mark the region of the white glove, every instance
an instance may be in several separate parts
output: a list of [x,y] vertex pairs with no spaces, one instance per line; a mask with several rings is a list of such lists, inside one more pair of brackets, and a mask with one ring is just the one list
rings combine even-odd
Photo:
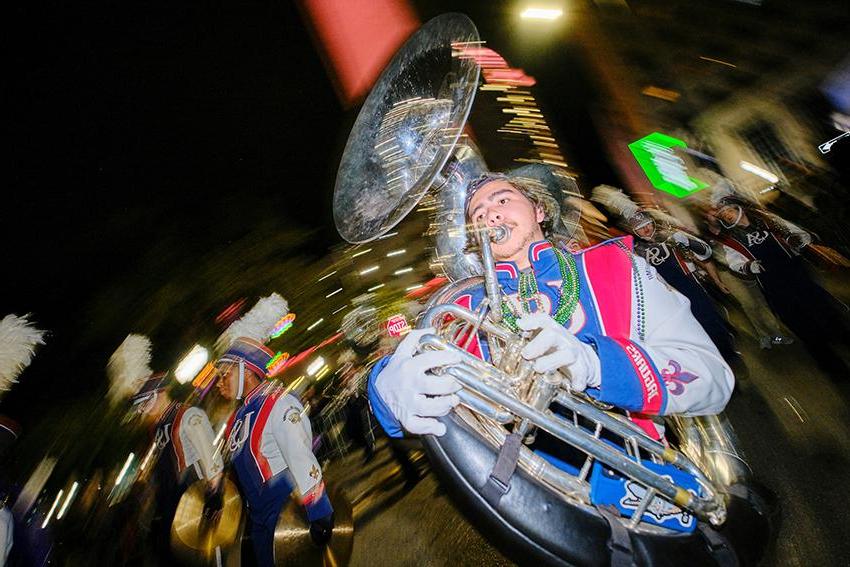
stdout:
[[766,271],[762,264],[759,260],[752,260],[749,265],[749,270],[752,274],[756,274],[763,273]]
[[677,231],[672,234],[672,238],[675,242],[684,246],[688,245],[689,241],[688,237],[680,231]]
[[534,360],[534,370],[543,373],[562,368],[568,369],[568,378],[574,391],[583,391],[589,387],[593,388],[601,386],[600,362],[594,347],[582,342],[547,314],[537,312],[518,319],[517,324],[520,328],[527,331],[537,329],[542,331],[523,348],[521,354],[526,360]]
[[411,331],[399,345],[387,365],[375,379],[375,387],[381,398],[406,431],[415,434],[430,434],[441,436],[446,432],[446,427],[435,418],[445,415],[461,401],[455,394],[462,386],[449,375],[436,376],[427,372],[432,369],[459,362],[462,354],[452,351],[427,351],[415,354],[420,339],[424,334],[435,333],[434,328]]

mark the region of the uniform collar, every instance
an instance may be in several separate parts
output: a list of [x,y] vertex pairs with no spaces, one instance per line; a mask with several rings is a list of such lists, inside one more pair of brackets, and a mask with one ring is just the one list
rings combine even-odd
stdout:
[[[553,244],[547,240],[541,240],[531,244],[528,249],[528,256],[531,268],[537,277],[546,279],[553,274],[559,274],[556,254]],[[507,289],[516,290],[518,280],[520,272],[515,262],[511,261],[501,261],[495,263],[496,274],[500,284]]]
[[266,380],[262,380],[259,384],[254,387],[248,394],[243,397],[243,405],[247,405],[255,396],[265,391],[266,386],[270,385],[270,381]]
[[162,413],[156,421],[153,426],[153,430],[155,431],[164,425],[172,421],[177,412],[183,403],[175,400],[170,403]]

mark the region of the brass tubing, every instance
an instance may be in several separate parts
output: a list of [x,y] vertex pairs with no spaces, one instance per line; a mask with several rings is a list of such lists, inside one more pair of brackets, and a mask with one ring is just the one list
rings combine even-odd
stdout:
[[[693,511],[696,515],[718,526],[725,520],[725,506],[702,474],[695,475],[704,483],[704,489],[710,493],[708,498],[699,498],[684,490],[673,483],[634,461],[627,455],[593,437],[582,429],[553,416],[532,408],[492,385],[485,383],[472,369],[457,366],[448,368],[447,372],[469,388],[510,411],[521,419],[527,419],[541,428],[637,481],[655,489],[670,500]],[[432,334],[427,334],[420,340],[420,345],[438,349],[453,349],[462,354],[465,362],[470,359],[482,362],[468,353]],[[649,451],[667,455],[668,459],[672,456],[667,448],[641,434],[639,438],[642,446],[644,439],[651,441],[643,448],[652,447]],[[672,462],[686,469],[698,469],[678,452]],[[600,411],[602,420],[620,429],[626,426]],[[633,437],[634,433],[629,427],[626,437]],[[501,374],[498,370],[491,367],[491,374]],[[580,413],[587,409],[582,405]],[[658,451],[655,447],[661,447],[662,451]],[[616,433],[615,428],[609,428]]]

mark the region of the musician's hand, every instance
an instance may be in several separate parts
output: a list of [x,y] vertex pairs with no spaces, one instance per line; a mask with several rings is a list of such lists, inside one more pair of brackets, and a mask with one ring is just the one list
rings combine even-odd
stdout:
[[766,270],[763,265],[759,260],[752,260],[747,266],[750,273],[755,274],[764,273]]
[[540,331],[523,349],[521,354],[525,359],[534,361],[534,370],[543,373],[558,369],[566,369],[573,390],[582,391],[589,387],[600,387],[600,363],[596,352],[592,346],[582,342],[547,314],[541,313],[534,313],[518,319],[517,324],[520,328],[527,331],[539,329]]
[[459,403],[459,398],[454,394],[461,388],[460,384],[448,375],[439,376],[429,373],[433,369],[459,362],[461,358],[461,354],[451,351],[427,351],[415,355],[420,338],[425,334],[434,333],[434,329],[412,330],[399,345],[387,365],[375,379],[375,389],[393,414],[407,431],[414,434],[431,434],[440,436],[446,433],[445,425],[434,418],[446,415],[451,409]]
[[202,512],[203,517],[206,522],[214,524],[220,519],[221,513],[223,506],[223,484],[220,484],[208,489],[205,494],[203,511]]
[[332,513],[328,515],[310,522],[310,534],[311,538],[316,545],[321,547],[327,544],[330,540],[333,532],[334,522],[334,514]]

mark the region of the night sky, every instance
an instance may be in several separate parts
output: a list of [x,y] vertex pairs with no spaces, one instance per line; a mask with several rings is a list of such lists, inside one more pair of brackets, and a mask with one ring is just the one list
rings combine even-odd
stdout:
[[[7,8],[12,50],[7,126],[11,148],[6,169],[7,208],[3,220],[5,290],[0,299],[0,313],[28,314],[51,334],[17,387],[3,399],[1,410],[27,425],[83,394],[95,397],[105,390],[105,363],[128,332],[148,333],[154,341],[154,368],[168,367],[200,337],[212,338],[217,330],[209,323],[230,301],[267,292],[258,263],[295,258],[301,266],[317,260],[339,239],[333,226],[331,204],[336,166],[357,109],[343,109],[294,2],[248,2],[192,6],[181,3],[98,2],[72,6],[23,3]],[[507,22],[515,17],[486,3],[468,11],[491,46],[538,79],[540,101],[570,158],[575,158],[588,187],[597,182],[614,182],[585,109],[594,89],[570,44],[518,42]],[[452,7],[437,2],[418,5],[423,21]],[[287,269],[289,286],[299,285],[298,269]],[[504,157],[490,155],[491,165],[506,165]]]
[[[344,114],[295,6],[288,2],[244,2],[193,7],[171,3],[96,2],[83,5],[15,4],[5,21],[14,34],[6,123],[12,150],[5,169],[7,203],[3,220],[5,288],[0,300],[0,313],[33,313],[33,319],[52,334],[21,382],[3,401],[2,411],[26,422],[47,403],[103,387],[106,358],[129,331],[153,333],[162,342],[180,332],[176,329],[138,328],[138,318],[147,316],[149,294],[184,274],[183,287],[204,287],[208,282],[192,277],[191,265],[199,258],[250,236],[258,227],[298,235],[292,239],[300,254],[317,257],[337,240],[330,211],[331,188],[349,114]],[[221,297],[218,303],[164,306],[194,321],[222,309],[230,298]],[[220,261],[218,275],[225,278],[237,276],[227,261]],[[254,291],[248,283],[233,292],[234,298]],[[155,347],[155,359],[173,353]]]

